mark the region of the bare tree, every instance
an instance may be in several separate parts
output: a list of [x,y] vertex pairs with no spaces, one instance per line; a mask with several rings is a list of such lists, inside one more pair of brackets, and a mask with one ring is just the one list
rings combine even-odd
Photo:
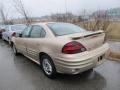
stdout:
[[8,24],[7,18],[8,16],[7,12],[6,14],[5,11],[3,4],[0,4],[1,5],[0,8],[0,16],[2,20],[3,25],[4,24]]
[[55,13],[57,14],[52,14],[51,17],[53,21],[62,22],[66,22],[66,13],[60,14],[62,13]]
[[99,30],[100,29],[105,31],[106,32],[107,31],[110,24],[111,23],[109,17],[107,13],[107,11],[102,12],[100,11],[99,10],[96,16],[94,16],[95,21],[93,29],[95,30]]
[[85,19],[84,17],[86,17],[85,11],[84,13],[82,17],[83,17],[82,23],[81,21],[80,25],[82,25],[85,29],[93,31],[100,30],[104,30],[105,34],[106,32],[106,37],[104,38],[107,38],[108,32],[109,32],[113,29],[110,28],[110,24],[112,24],[112,21],[110,21],[110,18],[108,14],[107,10],[103,11],[98,10],[98,11],[89,16],[89,18]]
[[81,21],[80,21],[83,27],[86,29],[90,30],[91,26],[90,28],[91,25],[91,22],[88,21],[90,21],[89,14],[87,11],[87,10],[84,9],[81,15],[80,14],[81,18]]
[[98,11],[91,15],[87,14],[85,10],[84,10],[82,18],[83,18],[82,21],[82,23],[81,23],[83,27],[87,29],[88,30],[93,30],[91,31],[100,30],[105,30],[103,31],[107,32],[111,29],[108,30],[108,28],[111,22],[110,23],[109,17],[107,13],[107,11],[102,11],[98,10]]
[[17,11],[17,12],[23,16],[24,17],[26,22],[24,23],[30,24],[31,23],[31,19],[26,9],[25,8],[24,4],[23,4],[22,0],[13,0],[14,6],[14,7]]

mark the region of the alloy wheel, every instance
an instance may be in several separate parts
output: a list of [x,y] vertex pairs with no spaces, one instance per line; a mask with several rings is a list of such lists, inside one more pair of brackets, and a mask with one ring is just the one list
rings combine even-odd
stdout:
[[43,67],[43,69],[47,75],[51,75],[52,73],[52,67],[48,59],[43,59],[42,65]]

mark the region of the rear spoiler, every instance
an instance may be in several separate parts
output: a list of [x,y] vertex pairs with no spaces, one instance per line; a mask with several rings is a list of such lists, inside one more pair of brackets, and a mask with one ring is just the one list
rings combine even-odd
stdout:
[[83,39],[81,38],[91,37],[89,36],[97,37],[95,36],[103,33],[105,32],[103,30],[99,30],[99,31],[94,32],[90,34],[78,37],[72,37],[72,40]]

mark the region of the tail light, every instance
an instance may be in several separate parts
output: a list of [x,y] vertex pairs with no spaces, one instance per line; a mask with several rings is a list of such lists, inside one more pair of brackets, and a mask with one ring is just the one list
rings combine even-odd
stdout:
[[15,31],[12,35],[12,37],[16,37],[16,34]]
[[82,44],[75,41],[68,43],[63,47],[62,52],[62,53],[69,54],[74,54],[86,51],[86,49]]

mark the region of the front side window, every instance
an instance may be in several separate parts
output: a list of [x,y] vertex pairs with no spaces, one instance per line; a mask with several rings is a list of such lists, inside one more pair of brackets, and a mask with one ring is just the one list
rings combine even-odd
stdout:
[[55,35],[55,36],[59,36],[72,34],[79,33],[87,31],[86,30],[76,25],[67,23],[51,23],[49,24],[48,25],[48,26],[52,31]]
[[45,32],[43,28],[39,26],[33,26],[32,31],[31,29],[30,37],[33,38],[38,38],[45,37]]

